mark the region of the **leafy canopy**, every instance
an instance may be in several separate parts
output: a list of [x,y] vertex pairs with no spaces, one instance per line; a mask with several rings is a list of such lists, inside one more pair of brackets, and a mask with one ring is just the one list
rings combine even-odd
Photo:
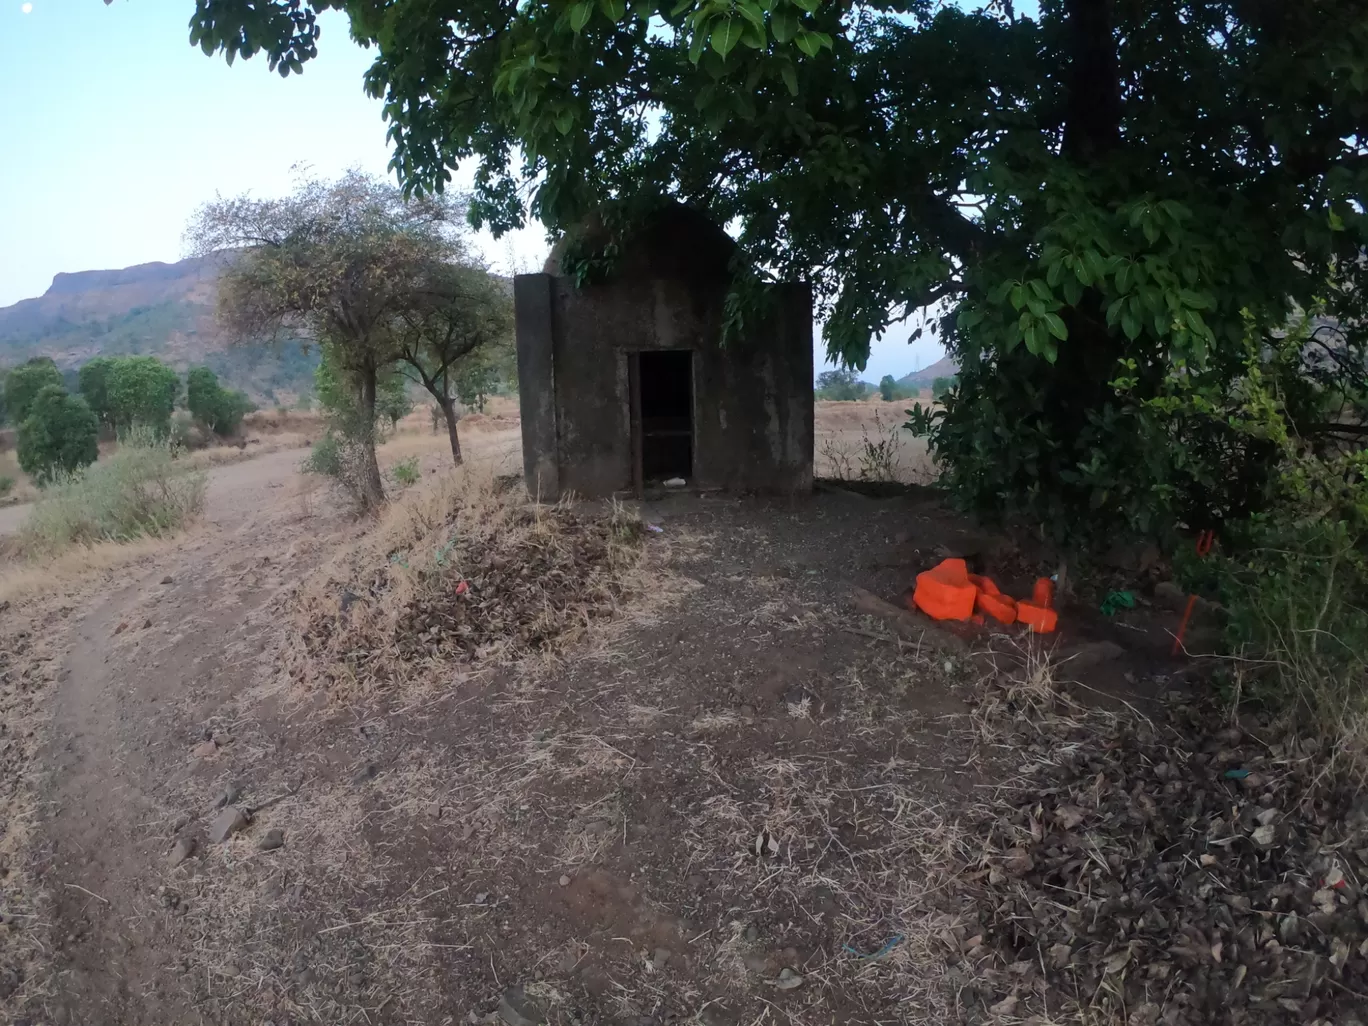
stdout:
[[22,425],[28,416],[39,394],[47,387],[55,386],[62,390],[62,375],[51,358],[32,358],[9,371],[4,380],[4,406],[8,419],[16,425]]
[[[198,0],[191,36],[208,51],[265,56],[285,74],[317,52],[316,9],[345,10],[355,37],[377,50],[365,86],[384,101],[398,177],[415,191],[440,189],[460,161],[477,162],[472,219],[502,232],[532,216],[563,230],[610,198],[628,216],[666,195],[699,205],[731,227],[757,274],[813,281],[830,355],[863,368],[870,340],[908,313],[935,303],[948,312],[941,334],[962,372],[943,409],[921,417],[958,497],[985,512],[1024,512],[1074,541],[1078,529],[1159,531],[1179,520],[1196,526],[1242,515],[1262,502],[1273,451],[1236,426],[1247,379],[1295,310],[1321,309],[1333,329],[1318,339],[1342,373],[1333,390],[1345,395],[1362,386],[1368,239],[1368,9],[1358,0],[1041,0],[1029,17],[1010,0],[952,6],[925,0],[889,4],[812,0],[610,0],[534,3],[331,0]],[[1323,423],[1323,394],[1298,391],[1305,360],[1275,390],[1297,432],[1314,437]]]
[[180,388],[180,379],[174,370],[154,357],[146,356],[130,356],[113,359],[108,368],[105,387],[110,421],[123,432],[138,424],[162,435],[168,430],[170,419]]
[[98,456],[98,420],[84,399],[67,393],[60,385],[50,384],[42,388],[29,405],[28,414],[19,427],[17,435],[17,453],[21,468],[40,485],[49,481],[60,472],[71,472],[95,462]]

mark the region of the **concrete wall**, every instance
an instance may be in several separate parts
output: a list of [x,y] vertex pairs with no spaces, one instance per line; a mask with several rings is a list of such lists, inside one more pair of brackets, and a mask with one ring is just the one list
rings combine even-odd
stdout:
[[632,488],[632,448],[627,354],[654,349],[687,349],[694,352],[694,488],[797,492],[811,489],[813,457],[813,370],[810,290],[804,283],[776,286],[773,316],[747,338],[724,347],[719,344],[724,287],[691,285],[675,279],[622,280],[577,291],[569,278],[536,273],[515,278],[515,300],[525,474],[529,490],[547,499],[566,490],[584,496],[605,496]]

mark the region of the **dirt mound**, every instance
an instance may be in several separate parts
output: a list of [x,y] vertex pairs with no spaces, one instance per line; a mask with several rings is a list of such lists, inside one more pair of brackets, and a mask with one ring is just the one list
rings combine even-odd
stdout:
[[490,666],[537,653],[550,653],[579,639],[593,623],[618,615],[624,603],[643,592],[646,582],[642,564],[644,525],[621,506],[538,505],[528,502],[520,490],[499,490],[491,481],[477,487],[461,480],[437,486],[433,493],[397,506],[375,534],[328,566],[300,597],[300,641],[304,658],[295,664],[295,678],[335,686],[346,683],[385,684],[432,675],[432,668]]
[[1294,737],[1272,742],[1231,724],[1207,706],[1169,703],[1156,723],[1135,714],[1116,716],[1034,707],[1021,716],[1022,731],[1000,740],[1027,753],[1023,782],[979,825],[992,853],[977,871],[983,944],[1004,956],[1001,1015],[1073,1008],[1079,1019],[1153,1025],[1349,1022],[1368,1005],[1368,803],[1337,769],[1333,751]]

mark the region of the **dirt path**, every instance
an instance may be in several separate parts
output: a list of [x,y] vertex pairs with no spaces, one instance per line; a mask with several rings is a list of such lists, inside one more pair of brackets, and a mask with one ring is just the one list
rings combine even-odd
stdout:
[[[904,584],[907,565],[955,538],[956,525],[922,500],[876,501],[838,490],[796,504],[676,495],[645,510],[672,556],[676,600],[566,661],[477,677],[436,664],[410,690],[301,693],[276,673],[292,587],[359,529],[324,496],[300,491],[296,453],[278,453],[213,471],[206,527],[123,579],[77,618],[55,692],[34,868],[48,897],[35,935],[50,970],[23,1010],[31,1022],[130,1024],[387,1024],[472,1022],[718,1026],[949,1021],[937,937],[950,927],[937,905],[940,863],[957,842],[946,808],[979,780],[961,729],[966,708],[949,686],[966,668],[898,643],[838,601],[843,579],[889,595]],[[214,834],[224,803],[258,811],[224,841]],[[500,459],[514,435],[481,440]]]
[[241,689],[250,684],[273,625],[261,611],[320,555],[319,520],[301,506],[297,452],[285,451],[213,470],[206,501],[208,528],[195,532],[179,550],[133,572],[131,579],[97,604],[77,622],[59,681],[51,732],[52,782],[44,831],[44,877],[59,926],[55,964],[62,986],[49,1007],[57,1022],[190,1022],[198,1016],[179,988],[166,986],[170,952],[164,906],[148,873],[163,864],[177,813],[163,804],[167,786],[204,773],[188,759],[196,724],[210,724]]

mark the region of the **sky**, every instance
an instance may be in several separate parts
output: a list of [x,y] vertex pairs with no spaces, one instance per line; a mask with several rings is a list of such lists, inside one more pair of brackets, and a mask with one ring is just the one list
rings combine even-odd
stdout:
[[[176,260],[186,255],[182,233],[195,208],[218,195],[279,196],[290,189],[292,165],[307,164],[317,176],[332,177],[352,167],[385,176],[389,157],[380,103],[364,95],[361,76],[372,58],[349,38],[344,17],[332,12],[322,15],[319,55],[301,74],[282,79],[259,58],[227,66],[221,57],[207,58],[187,41],[192,0],[0,0],[0,220],[0,307],[44,292],[56,273]],[[933,339],[907,346],[908,328],[895,328],[874,345],[865,379],[902,374],[926,366],[942,354]],[[491,267],[505,273],[539,268],[548,247],[540,224],[499,240],[483,234],[476,241]],[[473,165],[457,171],[456,186],[470,183]],[[816,338],[817,363],[822,364],[825,347]]]

